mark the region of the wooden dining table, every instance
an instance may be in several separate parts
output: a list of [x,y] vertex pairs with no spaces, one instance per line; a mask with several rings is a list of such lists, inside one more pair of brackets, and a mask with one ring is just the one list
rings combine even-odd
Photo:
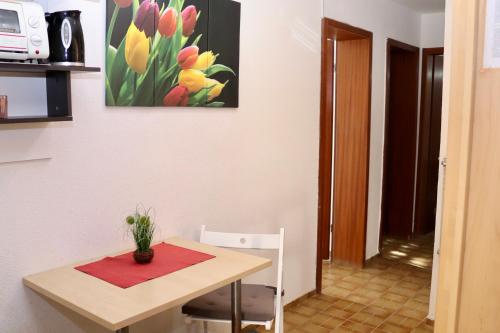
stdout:
[[[269,259],[204,244],[179,238],[169,238],[163,242],[201,252],[215,256],[215,258],[140,284],[124,289],[74,269],[77,266],[92,262],[99,258],[89,260],[27,276],[23,279],[24,285],[39,294],[63,306],[114,332],[128,333],[130,326],[172,308],[180,306],[193,299],[227,285],[231,284],[232,333],[241,333],[241,279],[247,276],[271,266],[273,262]],[[124,251],[113,255],[123,254],[129,251]]]

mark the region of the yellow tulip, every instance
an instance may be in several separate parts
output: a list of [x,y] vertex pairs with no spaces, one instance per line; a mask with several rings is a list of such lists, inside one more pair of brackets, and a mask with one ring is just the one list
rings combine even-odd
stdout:
[[125,58],[127,63],[132,70],[139,74],[143,74],[146,71],[150,48],[149,40],[144,32],[139,31],[133,22],[129,28],[126,35],[125,54]]
[[189,69],[180,71],[178,79],[179,79],[179,85],[184,87],[188,89],[189,93],[193,93],[197,92],[205,87],[205,74],[199,70]]
[[191,68],[204,71],[206,70],[214,64],[216,60],[216,56],[214,55],[212,51],[206,51],[199,55],[195,65]]
[[224,90],[225,85],[216,80],[212,79],[206,79],[205,83],[205,87],[210,88],[209,92],[208,93],[208,101],[211,101],[221,95],[223,88]]

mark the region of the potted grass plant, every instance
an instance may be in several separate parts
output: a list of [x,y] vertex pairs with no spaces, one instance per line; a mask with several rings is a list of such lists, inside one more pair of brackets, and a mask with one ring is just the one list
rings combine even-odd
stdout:
[[151,262],[154,256],[154,251],[151,247],[151,245],[156,227],[154,222],[151,217],[151,208],[147,209],[142,209],[137,208],[135,214],[131,215],[126,218],[126,222],[129,227],[129,230],[133,237],[137,248],[133,255],[135,261],[139,264],[146,264]]

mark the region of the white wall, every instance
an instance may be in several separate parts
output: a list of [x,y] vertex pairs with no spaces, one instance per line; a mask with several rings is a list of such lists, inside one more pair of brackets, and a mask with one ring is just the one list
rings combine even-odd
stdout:
[[324,16],[373,32],[373,38],[372,107],[370,161],[367,238],[366,257],[370,258],[378,253],[381,204],[383,152],[385,105],[386,46],[387,37],[416,46],[420,45],[420,14],[388,0],[351,0],[347,3],[343,0],[325,0]]
[[[162,238],[176,235],[196,240],[201,223],[229,231],[272,232],[283,226],[287,228],[285,271],[286,300],[291,300],[315,289],[320,74],[320,34],[321,0],[308,1],[292,0],[284,6],[281,0],[242,0],[241,65],[240,87],[241,107],[237,110],[114,108],[104,108],[103,74],[76,74],[73,81],[74,122],[64,124],[0,126],[0,141],[17,148],[16,159],[46,156],[47,160],[0,164],[0,222],[2,229],[0,248],[0,333],[102,332],[82,318],[60,310],[23,286],[22,276],[130,247],[133,243],[123,235],[122,219],[140,203],[154,207]],[[51,10],[67,7],[82,9],[88,65],[103,66],[104,25],[105,1],[53,0]],[[132,332],[165,332],[168,318],[178,318],[174,314],[158,316]],[[183,323],[175,319],[169,326],[183,332]],[[40,100],[26,107],[26,112],[39,107]],[[18,87],[28,92],[30,86]]]
[[442,47],[444,46],[445,30],[445,12],[435,13],[422,14],[421,19],[421,37],[420,46],[423,48],[429,48]]

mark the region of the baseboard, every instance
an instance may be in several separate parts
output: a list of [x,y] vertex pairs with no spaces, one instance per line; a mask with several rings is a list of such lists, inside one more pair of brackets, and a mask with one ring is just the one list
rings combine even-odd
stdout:
[[292,307],[296,306],[296,305],[304,300],[313,296],[317,294],[315,289],[301,296],[290,302],[286,305],[284,307],[285,310],[287,310]]
[[365,260],[365,265],[376,260],[376,259],[381,258],[381,254],[379,253]]

